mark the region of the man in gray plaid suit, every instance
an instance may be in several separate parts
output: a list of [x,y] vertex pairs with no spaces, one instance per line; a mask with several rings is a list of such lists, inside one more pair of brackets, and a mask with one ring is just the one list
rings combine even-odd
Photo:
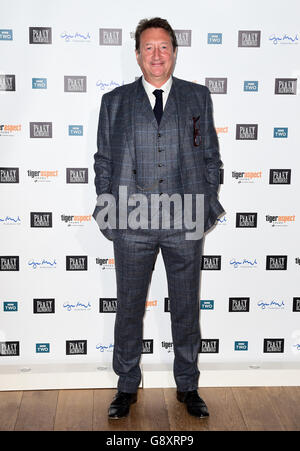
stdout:
[[[200,345],[199,310],[199,281],[202,253],[202,234],[195,239],[187,239],[187,223],[178,228],[178,212],[173,209],[169,214],[170,226],[162,226],[163,207],[151,204],[151,197],[178,196],[185,202],[185,195],[199,196],[203,199],[201,221],[203,230],[207,231],[224,211],[218,200],[219,170],[222,163],[219,156],[218,141],[213,121],[212,104],[209,90],[204,86],[178,79],[172,76],[177,54],[177,43],[175,34],[168,22],[162,19],[141,20],[136,30],[136,57],[143,74],[137,81],[117,88],[103,96],[100,111],[98,131],[98,150],[95,156],[95,182],[98,201],[93,215],[107,239],[113,240],[117,283],[117,306],[113,362],[113,369],[119,377],[117,393],[109,407],[108,418],[121,418],[129,413],[130,405],[137,400],[137,392],[141,377],[139,364],[142,350],[143,322],[147,292],[157,253],[161,250],[167,274],[174,355],[174,376],[177,387],[177,399],[186,404],[189,413],[200,418],[209,416],[207,406],[197,393],[199,373],[197,362]],[[110,218],[105,225],[98,219],[116,212],[115,205],[118,211],[117,220]],[[141,200],[142,194],[144,203],[135,215],[133,208],[135,199]],[[139,228],[132,219],[138,216],[143,219]],[[103,203],[103,197],[112,200],[109,208]],[[191,208],[193,214],[197,216],[197,201]],[[148,217],[156,219],[154,228]],[[124,195],[127,202],[124,215]],[[179,216],[182,220],[182,209]]]

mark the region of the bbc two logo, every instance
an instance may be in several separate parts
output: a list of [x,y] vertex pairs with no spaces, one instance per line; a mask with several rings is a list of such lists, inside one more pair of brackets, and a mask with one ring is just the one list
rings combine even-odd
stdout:
[[0,29],[0,41],[12,41],[13,39],[13,30],[11,29]]

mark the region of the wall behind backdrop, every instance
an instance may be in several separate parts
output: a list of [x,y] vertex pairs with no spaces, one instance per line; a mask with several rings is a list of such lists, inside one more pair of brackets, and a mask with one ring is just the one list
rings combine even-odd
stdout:
[[[212,232],[207,234],[204,248],[201,295],[201,318],[202,340],[200,358],[202,362],[224,362],[299,361],[300,351],[299,223],[300,219],[299,192],[300,188],[298,131],[299,127],[300,55],[299,2],[295,0],[265,2],[168,0],[147,2],[135,0],[38,1],[34,0],[7,2],[1,0],[0,39],[0,366],[10,364],[111,362],[116,301],[113,245],[103,237],[91,215],[96,201],[93,166],[99,110],[102,95],[120,85],[131,82],[141,75],[134,53],[134,31],[140,18],[160,16],[167,19],[176,31],[179,45],[175,76],[208,86],[211,90],[222,161],[220,200],[226,211]],[[142,363],[167,363],[173,361],[173,351],[165,270],[159,253],[146,306]]]

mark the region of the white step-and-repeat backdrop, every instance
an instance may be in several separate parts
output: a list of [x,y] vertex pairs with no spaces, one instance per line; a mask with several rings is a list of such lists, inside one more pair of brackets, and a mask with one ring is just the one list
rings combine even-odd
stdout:
[[[159,16],[168,19],[176,32],[179,45],[175,76],[208,86],[212,94],[222,161],[220,200],[227,211],[206,238],[202,264],[201,311],[202,340],[200,358],[202,362],[223,362],[300,361],[300,288],[299,207],[300,173],[299,167],[300,7],[298,0],[276,1],[215,0],[211,2],[191,0],[140,1],[136,0],[97,0],[1,1],[0,33],[0,365],[14,364],[111,362],[116,301],[113,245],[101,235],[91,215],[96,201],[93,166],[99,109],[103,94],[141,75],[134,55],[134,31],[140,18]],[[142,363],[172,363],[173,351],[164,265],[159,253],[146,306]]]

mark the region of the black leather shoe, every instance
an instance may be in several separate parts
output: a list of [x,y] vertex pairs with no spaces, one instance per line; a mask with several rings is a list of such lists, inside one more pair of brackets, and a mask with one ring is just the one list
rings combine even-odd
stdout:
[[187,410],[189,414],[200,418],[208,417],[209,413],[206,405],[202,398],[198,394],[197,390],[192,390],[194,391],[181,392],[177,391],[177,400],[187,405]]
[[113,400],[109,408],[108,413],[108,417],[112,419],[117,419],[122,418],[128,415],[130,409],[130,405],[136,402],[137,400],[137,393],[127,393],[118,391]]

